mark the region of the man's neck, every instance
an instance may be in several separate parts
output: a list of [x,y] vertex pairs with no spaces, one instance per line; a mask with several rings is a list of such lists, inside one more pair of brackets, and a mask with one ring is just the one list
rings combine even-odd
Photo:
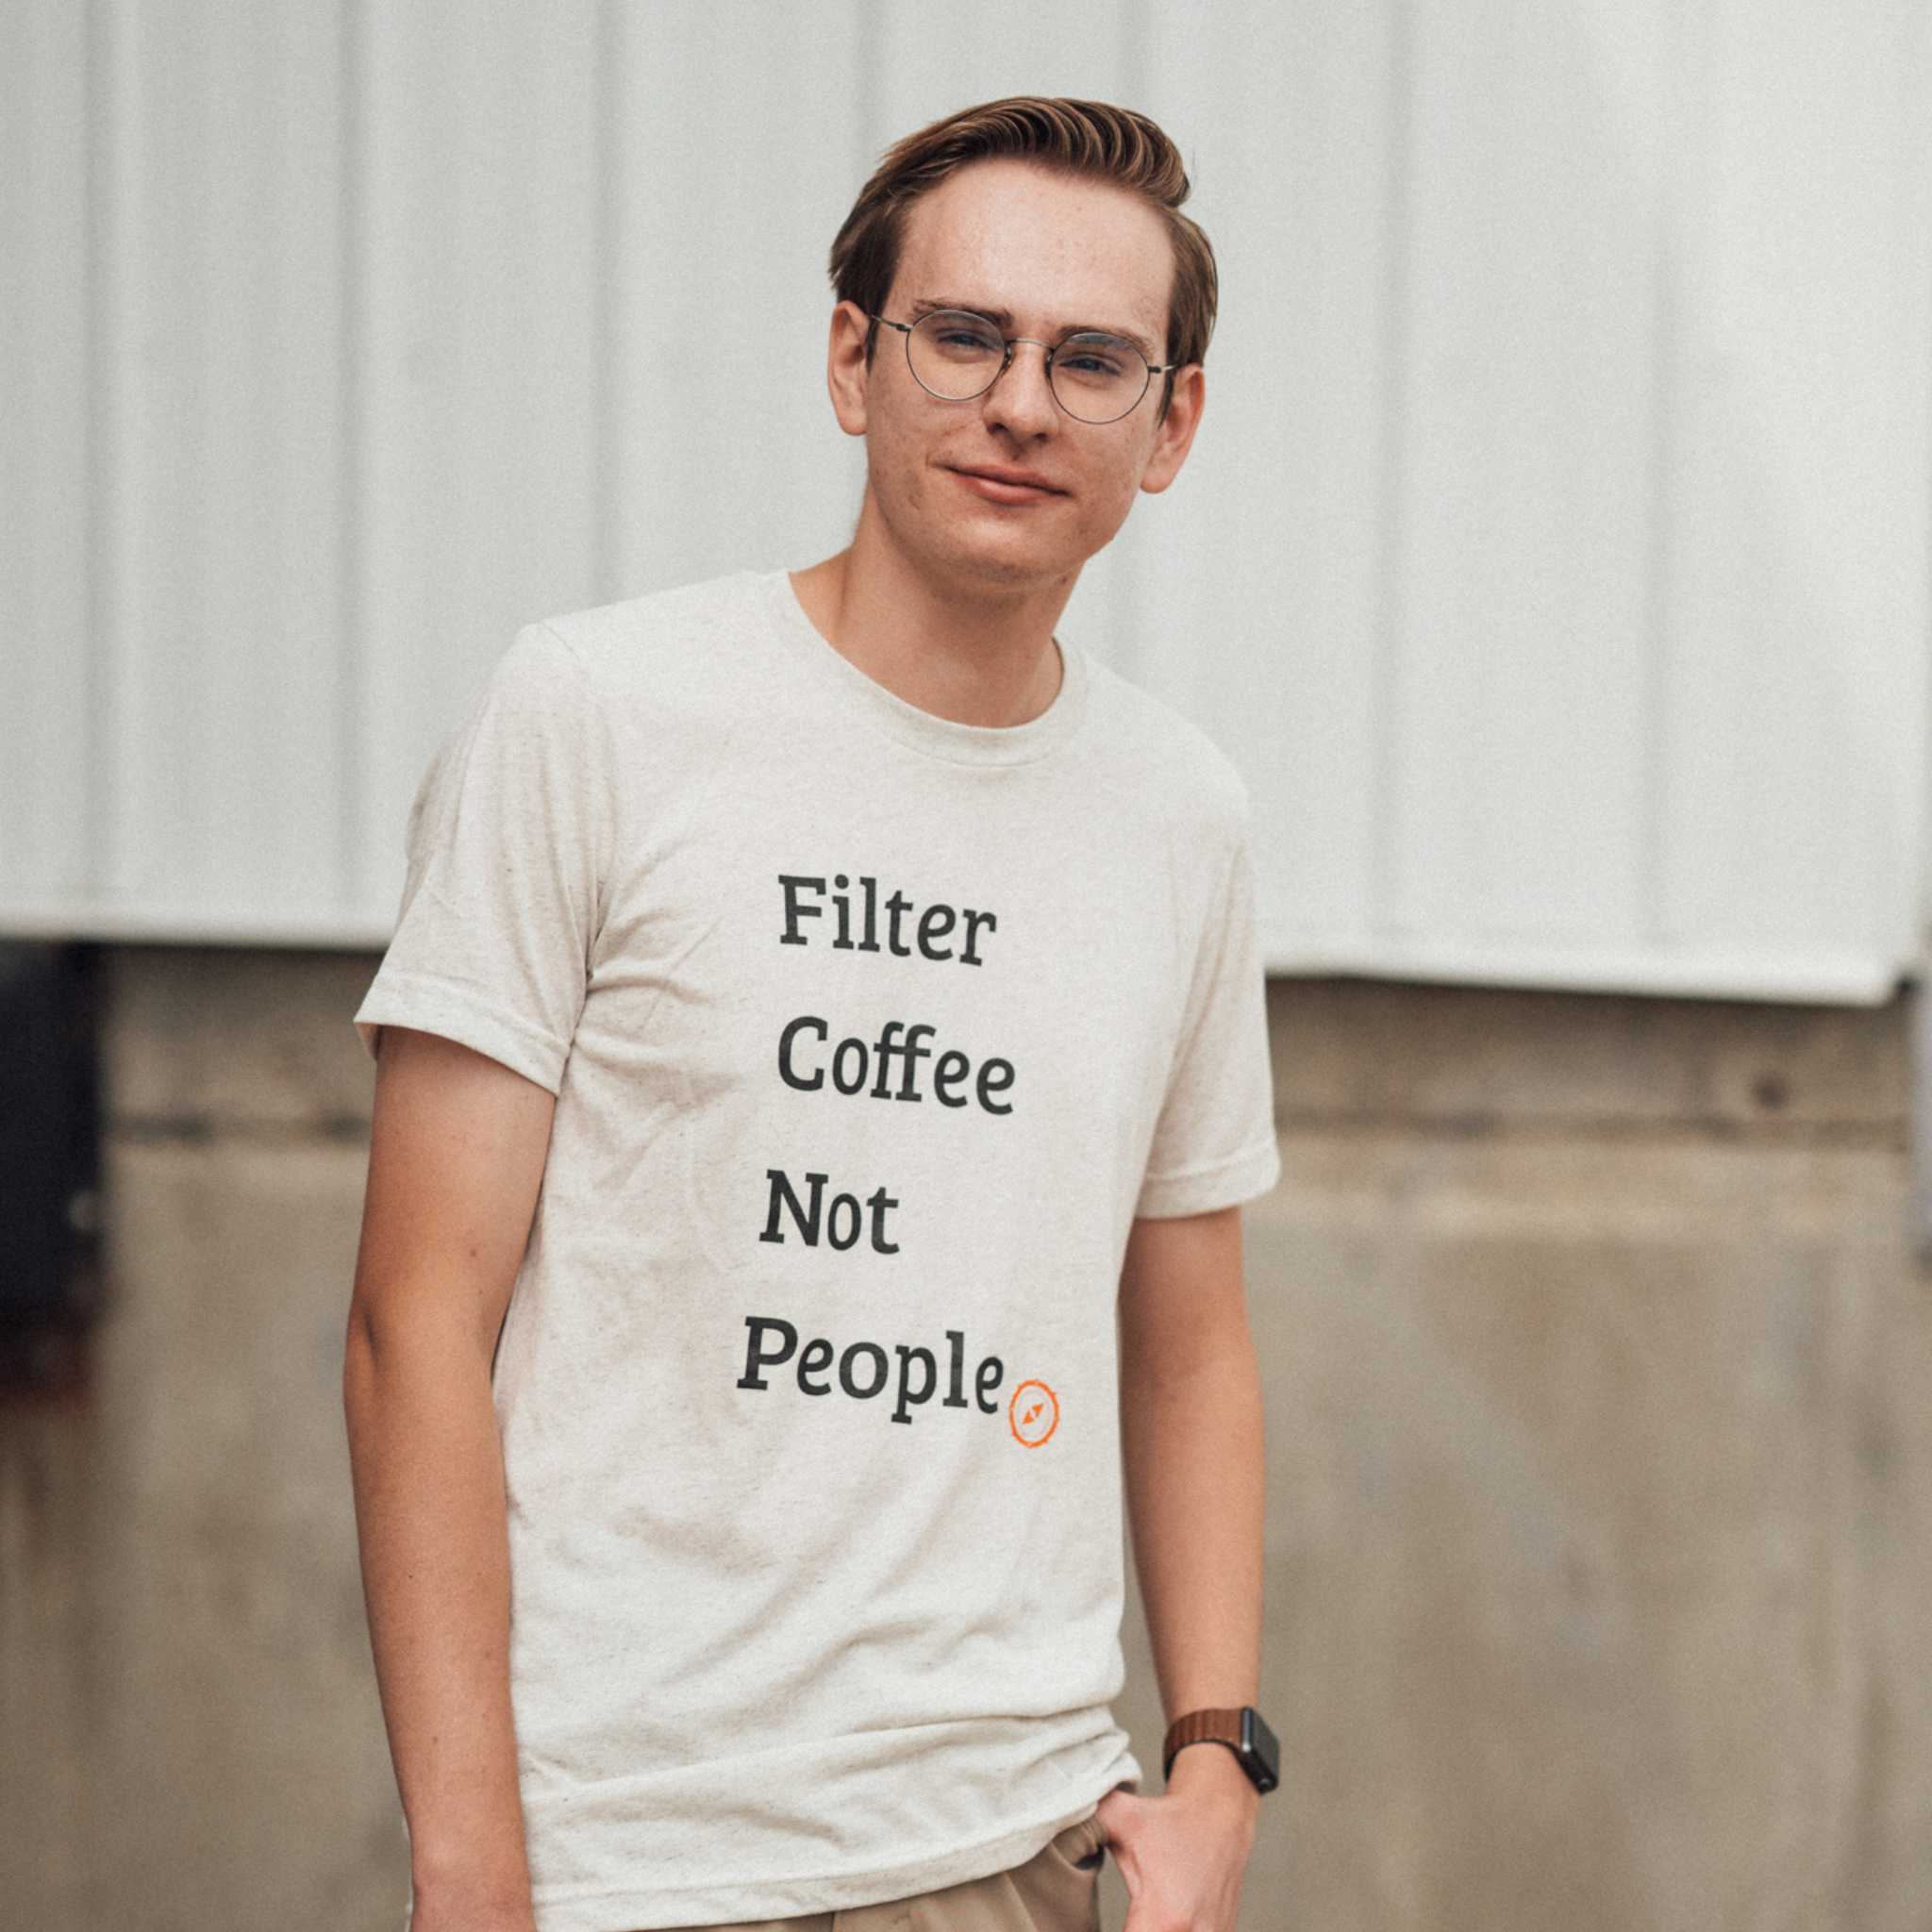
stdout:
[[1059,691],[1062,668],[1053,631],[1077,579],[1077,571],[1050,584],[1017,590],[934,582],[863,515],[852,547],[791,577],[801,607],[816,629],[847,660],[908,705],[949,721],[981,726],[1008,726],[1028,722],[1047,709]]

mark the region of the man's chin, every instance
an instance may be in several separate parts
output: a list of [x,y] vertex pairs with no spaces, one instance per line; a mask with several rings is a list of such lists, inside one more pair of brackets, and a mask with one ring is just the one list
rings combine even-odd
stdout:
[[930,546],[924,558],[935,575],[979,586],[984,591],[1021,596],[1066,585],[1074,579],[1091,553],[1088,548],[1070,545],[1064,541],[1047,541],[1047,533],[1029,531],[1008,525],[959,532],[949,541]]
[[971,550],[949,558],[943,568],[944,574],[962,587],[972,587],[984,595],[1016,599],[1069,588],[1084,564],[1085,557],[1069,558],[1064,552],[1042,558]]
[[1068,590],[1096,545],[1069,541],[1072,533],[1064,525],[1055,530],[1033,509],[1005,513],[983,505],[986,514],[943,521],[886,516],[886,525],[902,555],[930,582],[963,594],[1008,599]]

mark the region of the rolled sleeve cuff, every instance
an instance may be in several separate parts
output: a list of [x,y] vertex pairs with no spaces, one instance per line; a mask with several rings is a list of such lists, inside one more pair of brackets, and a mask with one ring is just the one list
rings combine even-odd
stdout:
[[358,1011],[355,1023],[372,1055],[382,1026],[401,1026],[448,1039],[486,1056],[556,1094],[559,1087],[569,1045],[475,991],[456,983],[408,974],[384,974]]
[[1149,1174],[1143,1181],[1135,1210],[1137,1218],[1174,1218],[1214,1211],[1249,1201],[1271,1191],[1280,1174],[1280,1158],[1272,1132],[1268,1139],[1229,1158],[1166,1174]]

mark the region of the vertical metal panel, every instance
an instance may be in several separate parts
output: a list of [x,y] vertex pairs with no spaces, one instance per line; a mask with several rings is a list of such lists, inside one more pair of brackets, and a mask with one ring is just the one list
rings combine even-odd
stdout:
[[355,453],[355,904],[367,919],[391,915],[401,880],[401,827],[426,759],[521,624],[594,600],[599,514],[599,11],[593,0],[534,8],[433,3],[401,8],[358,4],[348,35],[357,105],[353,435]]
[[114,594],[96,641],[113,691],[105,743],[112,814],[97,888],[106,906],[141,914],[308,918],[336,903],[340,858],[334,846],[340,616],[338,434],[340,97],[333,9],[317,5],[250,12],[197,6],[120,14],[95,105],[114,161],[100,196],[113,248],[102,258],[111,327],[95,376],[109,397],[105,513],[112,519]]
[[1316,939],[1335,955],[1365,956],[1373,938],[1379,861],[1379,726],[1386,705],[1382,656],[1388,372],[1384,338],[1390,289],[1400,265],[1391,218],[1391,184],[1400,177],[1401,125],[1391,101],[1401,51],[1388,7],[1245,0],[1200,17],[1168,7],[1151,10],[1142,62],[1148,108],[1182,142],[1197,189],[1189,208],[1217,243],[1223,308],[1208,364],[1208,408],[1188,469],[1166,495],[1141,500],[1123,539],[1113,619],[1132,653],[1122,668],[1193,716],[1236,758],[1249,781],[1263,924],[1277,953]]
[[872,104],[874,144],[879,146],[952,110],[1006,95],[1026,93],[1131,100],[1140,80],[1135,58],[1141,7],[1112,0],[1069,0],[1045,9],[1020,0],[994,0],[965,8],[936,8],[912,0],[880,0],[873,9],[874,97]]
[[[1211,408],[1191,475],[1124,543],[1138,674],[1202,719],[1241,759],[1255,791],[1268,946],[1277,964],[1557,983],[1870,998],[1911,958],[1925,765],[1925,46],[1915,8],[1788,10],[1774,35],[1710,5],[1695,10],[1470,0],[1457,8],[1395,5],[1376,47],[1381,80],[1310,58],[1271,69],[1271,42],[1294,17],[1241,23],[1241,62],[1215,60],[1211,32],[1178,29],[1155,60],[1177,131],[1205,125],[1203,208],[1230,264],[1271,259],[1265,210],[1293,204],[1283,128],[1307,129],[1348,195],[1362,268],[1327,285],[1357,298],[1354,342],[1386,344],[1381,367],[1329,340],[1310,380],[1297,528],[1328,481],[1367,536],[1377,591],[1293,612],[1322,634],[1298,640],[1265,593],[1216,609],[1213,584],[1265,586],[1292,499],[1271,476],[1274,539],[1232,542],[1251,484],[1254,387],[1231,348],[1247,320],[1234,269],[1209,391],[1238,398],[1235,438]],[[1258,189],[1247,206],[1214,208],[1220,142],[1266,116],[1229,108],[1234,75],[1279,75],[1274,141],[1254,135],[1238,175]],[[1378,500],[1320,435],[1324,384],[1348,393],[1334,416],[1343,448],[1381,440],[1387,487]],[[1350,125],[1371,129],[1391,192],[1347,166]],[[1291,855],[1312,826],[1325,825],[1335,890]],[[1723,371],[1704,347],[1716,304],[1738,340]],[[1198,672],[1167,659],[1171,640],[1199,640]],[[1323,721],[1297,741],[1281,718]]]
[[1660,24],[1656,7],[1629,5],[1615,14],[1514,0],[1476,0],[1457,9],[1418,9],[1410,72],[1409,267],[1397,325],[1406,416],[1392,588],[1398,614],[1400,691],[1387,723],[1396,794],[1387,926],[1398,938],[1472,946],[1494,941],[1538,950],[1579,943],[1628,947],[1641,936],[1653,498],[1656,466]]
[[704,9],[613,8],[607,58],[610,168],[608,465],[605,593],[633,593],[737,570],[800,566],[843,547],[858,508],[863,450],[841,434],[825,398],[826,252],[866,163],[858,8],[836,4],[806,10],[773,0],[730,0]]
[[1770,12],[1714,0],[1684,55],[1683,149],[1675,181],[1682,285],[1670,376],[1680,425],[1664,513],[1670,540],[1660,904],[1667,942],[1690,948],[1909,956],[1925,774],[1928,350],[1924,31],[1914,8],[1795,0]]
[[1768,18],[1733,1],[1377,0],[1357,8],[1232,0],[1204,14],[1163,0],[931,9],[898,0],[460,8],[318,1],[256,14],[107,0],[90,14],[0,0],[8,104],[0,210],[2,650],[25,731],[0,773],[0,919],[44,929],[374,937],[393,908],[402,819],[425,758],[521,620],[729,568],[805,562],[844,541],[863,468],[824,403],[824,250],[877,147],[938,112],[1008,91],[1072,92],[1145,105],[1182,140],[1224,263],[1224,308],[1194,462],[1087,572],[1064,627],[1203,722],[1250,777],[1268,944],[1277,965],[1591,984],[1875,995],[1915,948],[1925,818],[1927,25],[1912,0],[1796,0]]
[[0,75],[10,76],[0,119],[0,682],[8,720],[0,764],[0,901],[79,901],[86,886],[88,824],[87,497],[88,199],[85,19],[79,9],[10,0],[0,7]]

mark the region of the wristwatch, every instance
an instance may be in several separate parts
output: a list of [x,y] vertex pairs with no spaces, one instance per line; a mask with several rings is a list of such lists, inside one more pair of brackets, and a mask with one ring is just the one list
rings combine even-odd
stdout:
[[1207,1709],[1191,1712],[1175,1720],[1167,1732],[1163,1749],[1163,1779],[1170,1777],[1174,1759],[1187,1746],[1204,1741],[1214,1741],[1229,1748],[1259,1793],[1274,1790],[1278,1783],[1278,1746],[1274,1735],[1256,1709],[1246,1707],[1237,1709]]

